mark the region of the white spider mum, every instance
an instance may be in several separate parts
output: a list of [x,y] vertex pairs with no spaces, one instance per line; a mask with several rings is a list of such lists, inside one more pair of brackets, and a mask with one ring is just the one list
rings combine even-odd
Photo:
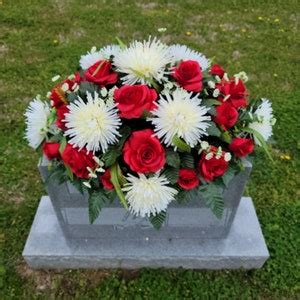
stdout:
[[210,64],[210,61],[201,53],[191,49],[184,45],[183,45],[176,44],[169,47],[169,50],[172,57],[172,64],[176,64],[178,62],[182,60],[184,61],[189,60],[197,61],[203,71],[209,68]]
[[65,135],[71,137],[69,143],[82,149],[84,146],[89,151],[94,152],[100,150],[104,153],[107,149],[109,144],[113,144],[118,140],[117,137],[120,136],[118,129],[120,126],[121,122],[116,109],[114,105],[107,105],[99,96],[97,92],[95,92],[93,97],[92,94],[87,92],[87,102],[85,103],[80,97],[68,106],[70,112],[65,114],[65,120],[67,129]]
[[148,178],[143,174],[139,174],[139,177],[136,177],[130,174],[129,174],[127,178],[128,182],[122,190],[126,192],[125,197],[129,204],[129,210],[135,215],[143,217],[157,214],[161,212],[166,210],[169,203],[174,200],[175,195],[177,194],[177,190],[168,186],[169,182],[164,176],[159,176],[159,174],[156,174],[152,177]]
[[96,47],[95,46],[86,54],[81,56],[79,63],[80,63],[80,67],[84,70],[88,69],[90,67],[100,60],[104,59],[103,54],[101,51],[96,51]]
[[[262,102],[253,114],[256,115],[257,121],[255,121],[249,124],[249,127],[255,130],[261,134],[265,141],[267,141],[272,135],[272,127],[274,124],[275,118],[274,120],[273,114],[273,110],[271,104],[268,99],[262,99]],[[259,145],[260,145],[260,142],[255,137],[255,143]]]
[[25,136],[28,141],[30,146],[35,149],[39,146],[46,136],[47,128],[47,120],[50,114],[50,109],[49,105],[45,102],[43,102],[38,99],[34,99],[34,100],[30,102],[28,107],[25,113],[26,121],[27,126]]
[[167,74],[166,69],[167,64],[171,63],[171,57],[168,46],[164,44],[160,41],[155,38],[153,39],[149,38],[148,41],[141,42],[137,41],[132,42],[128,47],[124,49],[115,57],[114,62],[115,66],[117,67],[117,71],[127,74],[121,79],[125,82],[123,83],[132,85],[136,83],[148,84],[151,85],[151,81],[154,79],[161,82],[165,74]]
[[101,50],[100,48],[100,51],[103,57],[108,60],[111,56],[115,57],[119,54],[121,50],[120,46],[112,44],[102,48]]
[[168,146],[172,144],[172,140],[175,135],[181,138],[189,145],[193,147],[197,144],[202,136],[207,134],[206,130],[210,126],[207,121],[211,121],[211,117],[207,115],[209,108],[201,105],[201,101],[198,97],[198,95],[192,97],[192,93],[189,93],[182,89],[177,89],[171,94],[166,91],[164,99],[162,95],[158,103],[158,107],[154,110],[150,112],[155,116],[149,119],[155,127],[155,132],[158,137],[163,139],[164,143]]

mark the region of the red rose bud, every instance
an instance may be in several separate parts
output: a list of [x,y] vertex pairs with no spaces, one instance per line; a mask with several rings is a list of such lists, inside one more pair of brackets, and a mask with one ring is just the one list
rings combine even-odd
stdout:
[[208,182],[212,181],[217,177],[221,176],[227,171],[229,163],[224,159],[224,154],[225,154],[222,150],[222,156],[217,158],[215,153],[211,152],[207,154],[208,153],[203,153],[200,161],[198,167],[200,175]]
[[94,161],[92,152],[87,153],[86,149],[79,150],[78,148],[73,148],[71,144],[67,144],[61,156],[65,164],[69,166],[74,174],[78,177],[81,178],[85,178],[85,179],[89,178],[89,172],[86,167],[94,168],[95,166],[95,161]]
[[230,103],[236,108],[244,107],[247,106],[247,102],[246,98],[248,95],[248,93],[244,84],[242,80],[233,78],[231,78],[230,81],[223,80],[218,85],[217,83],[216,88],[220,90],[220,94],[222,95],[217,98],[224,103],[225,101]]
[[143,113],[146,109],[148,111],[152,110],[156,107],[154,102],[157,98],[157,94],[155,89],[151,89],[145,85],[125,85],[120,88],[115,90],[114,95],[115,102],[118,103],[118,108],[120,112],[120,117],[128,119],[137,118],[141,117]]
[[195,171],[191,169],[180,169],[179,172],[178,185],[182,188],[186,190],[189,190],[194,188],[198,186],[200,182],[200,181]]
[[236,137],[238,138],[234,138],[229,146],[229,150],[235,154],[235,156],[240,157],[244,157],[253,152],[254,148],[254,144],[252,139],[248,138],[242,138]]
[[198,62],[196,61],[190,60],[186,60],[188,61],[183,61],[172,71],[174,71],[173,76],[176,80],[180,86],[188,91],[196,92],[200,92],[202,89],[202,73],[201,68]]
[[118,74],[112,71],[112,66],[110,62],[105,60],[100,60],[86,70],[84,78],[84,80],[97,84],[103,87],[110,84],[114,84],[117,82],[118,78]]
[[68,105],[63,105],[58,108],[57,109],[57,113],[56,111],[57,117],[56,124],[58,128],[62,129],[60,130],[65,130],[67,129],[65,125],[65,122],[63,121],[65,118],[65,114],[69,112],[69,110],[67,106]]
[[107,169],[104,174],[100,176],[100,180],[105,189],[111,190],[115,188],[114,187],[112,183],[111,182],[111,176],[110,171],[111,170]]
[[133,132],[129,138],[126,142],[123,149],[123,156],[124,160],[129,166],[131,170],[135,172],[142,173],[156,172],[161,169],[162,169],[165,163],[165,151],[160,142],[158,138],[154,136],[154,132],[150,129],[141,130]]
[[68,104],[68,102],[64,88],[67,88],[67,90],[72,91],[76,86],[76,84],[79,84],[81,80],[79,72],[77,72],[73,75],[73,79],[67,79],[55,86],[52,90],[50,94],[50,100],[52,100],[53,107],[58,108],[64,105]]
[[216,106],[216,116],[213,118],[214,122],[220,125],[225,129],[223,130],[227,130],[230,128],[234,126],[238,119],[238,113],[237,109],[228,102],[226,101],[220,105]]
[[49,160],[55,159],[59,159],[60,157],[59,149],[60,145],[59,143],[45,142],[42,147],[43,152]]
[[220,77],[222,79],[224,75],[225,71],[224,70],[220,65],[216,64],[215,64],[211,67],[210,74],[215,76],[216,75]]

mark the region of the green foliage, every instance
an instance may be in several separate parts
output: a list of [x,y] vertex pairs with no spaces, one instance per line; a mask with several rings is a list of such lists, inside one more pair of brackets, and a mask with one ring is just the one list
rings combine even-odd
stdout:
[[171,184],[175,184],[177,182],[179,174],[179,169],[171,167],[165,167],[165,168],[162,174],[166,177]]
[[189,152],[187,153],[191,152],[191,147],[187,144],[182,139],[177,136],[174,136],[172,140],[172,144],[176,146],[177,147],[179,151],[184,152]]
[[192,155],[193,154],[187,153],[183,153],[179,155],[181,156],[180,157],[181,167],[183,168],[187,168],[194,169],[195,165],[194,158]]
[[110,149],[103,154],[102,159],[104,162],[106,167],[111,167],[116,161],[118,157],[122,154],[121,150],[113,148],[114,149]]
[[241,171],[239,166],[236,164],[232,162],[229,166],[228,170],[225,173],[222,177],[223,182],[226,187],[227,187],[230,182],[239,171]]
[[213,136],[220,137],[222,133],[219,128],[218,128],[214,122],[210,122],[210,125],[207,130],[208,135]]
[[88,203],[89,205],[89,218],[91,225],[96,220],[100,213],[102,206],[109,200],[103,191],[98,191],[100,192],[94,192],[89,195]]
[[156,230],[159,230],[165,221],[166,217],[166,211],[164,211],[160,212],[161,213],[155,215],[151,215],[149,218],[149,220],[153,226]]
[[59,184],[61,184],[67,180],[68,180],[68,177],[66,173],[66,169],[63,164],[57,163],[57,164],[53,162],[51,166],[48,171],[49,171],[49,174],[47,178],[46,179],[46,184],[49,182],[53,181]]
[[218,185],[214,183],[210,183],[210,184],[199,186],[198,190],[202,200],[203,200],[206,205],[210,208],[217,218],[222,218],[224,209],[223,192],[223,188]]
[[180,159],[179,154],[172,149],[168,149],[166,152],[166,161],[169,166],[173,167],[178,169],[180,166]]

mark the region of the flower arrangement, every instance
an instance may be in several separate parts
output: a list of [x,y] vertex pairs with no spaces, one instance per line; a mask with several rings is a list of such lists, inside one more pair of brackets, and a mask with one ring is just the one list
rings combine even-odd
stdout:
[[[231,179],[243,168],[242,159],[252,153],[256,146],[262,147],[267,151],[266,141],[270,138],[275,119],[268,99],[250,100],[245,84],[248,79],[244,71],[230,77],[219,64],[214,65],[202,54],[182,45],[169,46],[152,37],[145,41],[135,41],[126,47],[120,40],[118,45],[110,45],[99,50],[94,47],[80,59],[78,71],[56,84],[47,95],[48,101],[42,101],[39,95],[30,104],[25,114],[27,121],[26,137],[31,147],[42,150],[43,154],[50,160],[50,177],[62,182],[70,180],[81,192],[89,192],[89,213],[91,223],[97,218],[103,205],[118,198],[125,208],[135,215],[148,218],[156,228],[160,227],[165,218],[168,205],[173,201],[183,202],[199,195],[218,217],[222,216],[224,203],[221,195]],[[55,76],[52,80],[58,81],[60,76]]]

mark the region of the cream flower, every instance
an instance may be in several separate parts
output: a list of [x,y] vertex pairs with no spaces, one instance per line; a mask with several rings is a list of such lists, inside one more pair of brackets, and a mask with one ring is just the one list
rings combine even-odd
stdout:
[[[272,127],[274,123],[275,120],[273,116],[273,110],[271,104],[268,99],[262,99],[262,103],[259,106],[254,112],[253,114],[256,116],[257,120],[249,124],[250,128],[255,130],[261,134],[265,141],[267,141],[272,135]],[[259,145],[260,145],[260,142],[255,137],[255,143]]]
[[38,99],[34,99],[34,100],[30,102],[28,107],[25,113],[27,127],[25,136],[28,141],[30,146],[35,149],[39,146],[46,137],[47,127],[47,120],[50,114],[50,108],[48,104]]
[[65,120],[67,129],[65,135],[71,137],[69,143],[82,149],[84,146],[89,151],[94,152],[100,150],[104,153],[107,149],[109,144],[115,143],[120,135],[118,131],[121,124],[121,122],[114,104],[107,105],[99,96],[95,91],[94,96],[87,92],[87,102],[85,103],[80,97],[68,106],[69,112],[65,114]]
[[150,86],[153,79],[154,79],[161,83],[163,76],[167,74],[166,69],[166,65],[170,63],[172,58],[169,52],[168,46],[164,44],[155,38],[153,39],[149,38],[148,41],[138,42],[140,41],[135,41],[126,48],[122,50],[114,59],[114,63],[118,70],[116,71],[127,74],[121,79],[125,82],[123,83],[132,85],[138,83],[149,84]]
[[122,190],[126,192],[125,197],[129,204],[129,210],[135,215],[143,217],[157,214],[161,212],[166,210],[169,203],[175,199],[174,198],[178,191],[175,189],[168,186],[169,182],[164,176],[159,176],[159,174],[156,174],[152,177],[148,178],[143,174],[139,174],[139,177],[136,177],[130,174],[129,174],[127,178],[128,182]]
[[100,60],[101,60],[104,58],[102,52],[96,50],[96,47],[92,47],[92,49],[86,54],[81,56],[79,63],[80,63],[80,67],[84,70],[88,69],[90,67]]
[[177,88],[172,94],[165,92],[165,99],[162,95],[159,101],[157,109],[150,112],[155,116],[149,119],[155,127],[156,135],[163,140],[166,145],[171,145],[173,137],[177,136],[181,138],[189,145],[193,147],[198,143],[203,135],[207,135],[206,131],[209,126],[208,120],[209,122],[212,118],[207,115],[209,108],[201,105],[201,101],[198,97],[198,95],[192,97],[192,93],[189,93],[182,89]]
[[210,65],[210,61],[201,53],[191,49],[184,45],[182,45],[176,44],[169,47],[170,54],[172,55],[172,64],[175,64],[182,60],[184,61],[189,60],[193,60],[198,62],[202,70],[204,70],[208,69]]

